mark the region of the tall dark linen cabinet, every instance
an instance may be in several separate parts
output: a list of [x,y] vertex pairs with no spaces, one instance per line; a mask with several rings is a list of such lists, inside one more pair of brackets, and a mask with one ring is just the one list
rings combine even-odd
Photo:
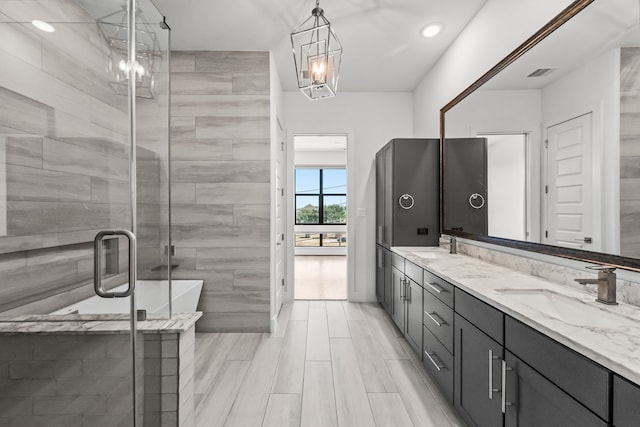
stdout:
[[396,301],[394,310],[391,258],[390,247],[395,246],[437,246],[440,235],[440,203],[439,190],[440,185],[439,162],[439,139],[392,139],[376,155],[376,255],[377,259],[376,292],[378,299],[390,313],[397,312],[398,304],[403,303],[404,299],[400,302]]

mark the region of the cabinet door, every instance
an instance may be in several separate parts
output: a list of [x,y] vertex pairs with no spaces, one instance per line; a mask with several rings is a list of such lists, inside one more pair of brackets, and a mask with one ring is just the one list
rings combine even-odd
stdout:
[[405,327],[405,316],[404,293],[405,292],[404,285],[404,275],[405,274],[392,267],[392,319],[401,332],[404,333]]
[[613,419],[615,427],[637,427],[640,419],[640,387],[614,374],[613,387]]
[[501,372],[505,375],[506,394],[505,399],[511,404],[505,407],[505,427],[536,427],[540,426],[553,427],[604,427],[608,424],[602,420],[536,371],[507,350],[505,359],[506,365],[510,370]]
[[405,336],[407,340],[419,357],[422,358],[422,348],[423,328],[422,321],[423,293],[423,288],[412,280],[407,278],[405,283],[407,283],[406,288],[406,316],[407,314]]
[[376,246],[376,295],[377,299],[380,303],[384,305],[384,258],[385,254],[383,248],[379,246]]
[[393,240],[393,230],[392,226],[393,208],[393,148],[393,143],[389,143],[384,149],[385,168],[384,171],[385,176],[384,183],[384,215],[383,238],[383,245],[386,247],[391,247]]
[[465,138],[461,139],[445,139],[443,156],[445,165],[443,179],[443,226],[444,230],[462,231],[472,233],[486,235],[488,227],[487,207],[489,202],[487,198],[487,138]]
[[501,395],[499,391],[501,378],[500,371],[503,347],[456,313],[455,318],[454,390],[455,390],[454,404],[469,425],[480,427],[498,427],[503,425],[503,416],[501,408]]
[[391,315],[393,306],[393,283],[392,270],[393,272],[392,263],[392,252],[384,248],[383,251],[385,253],[384,262],[384,305],[387,312]]
[[385,185],[385,152],[383,149],[376,154],[376,243],[382,245],[384,242],[384,232],[385,210],[385,201],[384,197]]

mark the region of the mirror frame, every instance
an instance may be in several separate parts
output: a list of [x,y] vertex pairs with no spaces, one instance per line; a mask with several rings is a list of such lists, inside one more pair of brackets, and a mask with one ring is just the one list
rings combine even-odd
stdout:
[[444,229],[444,154],[445,126],[445,113],[451,109],[495,76],[584,9],[597,0],[576,0],[524,42],[444,106],[440,110],[440,176],[441,228],[442,234],[522,250],[569,259],[591,263],[604,264],[627,270],[640,272],[640,259],[578,249],[568,248],[539,243],[529,242],[477,234]]

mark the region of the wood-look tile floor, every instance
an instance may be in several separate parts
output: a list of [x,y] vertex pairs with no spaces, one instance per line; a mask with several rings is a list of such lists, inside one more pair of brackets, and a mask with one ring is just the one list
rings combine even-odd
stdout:
[[297,255],[294,260],[295,280],[295,299],[310,300],[347,300],[347,256],[330,256],[332,255],[321,256]]
[[251,333],[196,333],[195,392],[196,394],[196,427],[230,426],[249,427],[293,426],[346,427],[417,426],[434,427],[464,426],[422,368],[420,362],[379,304],[353,303],[345,301],[296,301],[281,308],[277,330],[271,334]]

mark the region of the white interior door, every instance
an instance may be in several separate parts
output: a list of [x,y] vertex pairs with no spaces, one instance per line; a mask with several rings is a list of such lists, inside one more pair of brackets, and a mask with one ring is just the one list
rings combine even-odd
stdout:
[[546,227],[544,242],[553,245],[590,250],[594,250],[593,233],[594,210],[591,191],[592,175],[592,115],[590,113],[547,128],[547,180],[545,189],[546,195]]
[[276,244],[275,257],[276,293],[274,314],[278,314],[283,303],[285,288],[285,267],[286,257],[284,233],[285,223],[285,208],[284,181],[285,153],[284,148],[285,146],[283,129],[278,125],[278,132],[279,148],[276,160],[275,177],[276,181],[275,210],[275,240]]

